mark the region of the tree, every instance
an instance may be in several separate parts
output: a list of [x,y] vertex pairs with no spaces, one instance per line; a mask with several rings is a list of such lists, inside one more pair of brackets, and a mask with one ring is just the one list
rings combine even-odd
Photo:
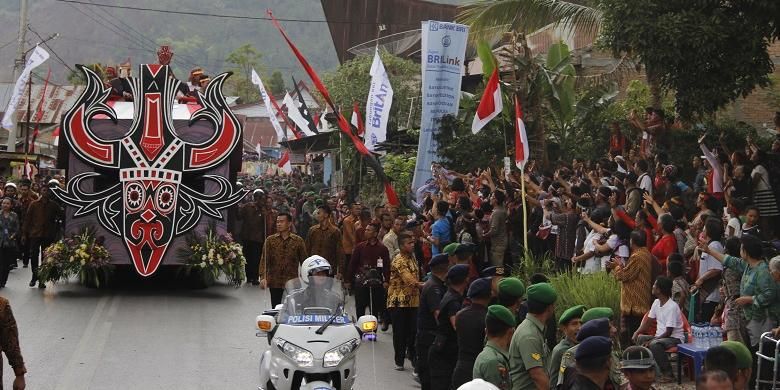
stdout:
[[549,0],[477,0],[462,7],[457,20],[470,26],[469,36],[478,39],[490,38],[501,35],[506,31],[512,31],[524,34],[528,34],[551,24],[561,24],[587,31],[595,34],[600,28],[602,16],[600,9],[569,1]]
[[262,54],[257,51],[251,44],[244,44],[236,49],[227,56],[226,62],[232,65],[229,71],[233,72],[232,77],[228,79],[227,84],[230,92],[240,97],[243,103],[254,102],[259,99],[259,92],[255,86],[251,83],[251,72],[253,68],[262,76],[264,73],[264,67],[261,62]]
[[714,0],[700,2],[657,0],[600,0],[603,19],[601,38],[604,46],[616,53],[629,53],[644,64],[652,90],[654,85],[669,89],[676,95],[676,111],[684,120],[706,117],[740,96],[746,96],[758,86],[764,87],[769,84],[768,74],[772,71],[773,65],[767,50],[770,38],[777,34],[777,26],[770,21],[778,13],[766,15],[745,11],[752,6],[762,8],[767,12],[780,11],[776,1]]
[[[335,104],[345,111],[350,110],[356,101],[364,112],[370,85],[370,70],[373,59],[372,55],[357,57],[342,64],[335,70],[324,75],[323,80],[328,89]],[[420,96],[420,66],[412,61],[398,57],[386,52],[379,52],[394,92],[388,125],[388,134],[397,130],[405,124],[409,111],[410,98]]]
[[275,96],[281,95],[286,91],[285,86],[284,80],[280,71],[275,71],[271,74],[271,78],[268,81],[267,89],[269,93]]

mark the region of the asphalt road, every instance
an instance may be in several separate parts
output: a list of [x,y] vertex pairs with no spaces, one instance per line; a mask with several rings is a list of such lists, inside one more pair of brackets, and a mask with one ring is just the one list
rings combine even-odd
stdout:
[[[237,289],[226,285],[217,285],[200,291],[160,282],[143,285],[124,284],[110,289],[90,289],[73,282],[41,289],[27,287],[31,270],[20,268],[11,272],[7,286],[0,294],[10,300],[19,327],[21,348],[28,369],[27,388],[36,390],[143,389],[257,389],[259,356],[268,346],[266,340],[255,336],[254,318],[261,310],[271,306],[269,293],[256,287],[244,286]],[[358,376],[356,389],[414,389],[420,387],[412,379],[410,370],[399,372],[393,369],[391,332],[380,334],[376,343],[363,343],[358,353]],[[6,389],[10,389],[13,373],[5,360],[2,380]]]

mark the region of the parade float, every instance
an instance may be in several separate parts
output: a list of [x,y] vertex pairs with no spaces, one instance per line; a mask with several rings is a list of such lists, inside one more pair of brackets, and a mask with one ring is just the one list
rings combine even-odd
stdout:
[[[226,209],[240,201],[247,193],[233,184],[241,165],[242,119],[232,113],[221,90],[230,73],[220,74],[197,93],[197,103],[177,104],[176,95],[183,83],[176,79],[169,64],[172,53],[160,56],[159,64],[146,64],[138,66],[138,76],[123,79],[131,92],[118,101],[109,99],[110,89],[96,72],[85,66],[78,66],[86,81],[86,87],[76,102],[63,116],[61,126],[63,139],[59,152],[59,168],[66,169],[68,180],[64,188],[54,188],[53,193],[65,206],[65,237],[72,237],[87,228],[93,229],[110,257],[110,267],[135,273],[144,279],[160,273],[163,268],[203,272],[206,281],[225,273],[232,284],[244,273],[240,246],[233,244],[227,231]],[[200,253],[192,237],[212,237],[214,246],[224,245],[221,261],[210,261],[208,250],[203,261],[195,261],[192,253]]]

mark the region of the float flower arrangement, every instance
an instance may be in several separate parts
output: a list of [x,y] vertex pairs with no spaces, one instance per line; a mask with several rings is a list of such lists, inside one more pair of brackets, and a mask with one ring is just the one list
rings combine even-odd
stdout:
[[203,282],[207,285],[212,285],[223,274],[230,284],[236,287],[240,287],[246,278],[245,271],[246,260],[243,254],[242,246],[234,240],[229,233],[221,234],[217,232],[214,225],[210,224],[204,235],[196,233],[192,233],[187,236],[187,245],[180,250],[180,254],[184,267],[185,276],[195,272],[201,275]]
[[88,227],[83,229],[78,233],[60,240],[50,245],[44,250],[42,263],[39,269],[39,279],[43,282],[54,282],[64,281],[74,276],[78,276],[81,283],[85,285],[92,285],[96,287],[106,283],[115,268],[111,263],[111,256],[104,246],[102,237],[96,237],[94,227]]

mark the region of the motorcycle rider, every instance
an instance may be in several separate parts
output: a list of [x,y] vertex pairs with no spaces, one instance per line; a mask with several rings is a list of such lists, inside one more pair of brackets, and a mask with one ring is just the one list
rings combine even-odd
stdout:
[[308,307],[323,307],[328,308],[339,307],[343,302],[344,299],[330,289],[333,285],[333,280],[330,276],[331,266],[329,262],[321,256],[313,255],[304,260],[299,269],[299,282],[301,287],[291,291],[285,299],[283,311],[289,316],[302,314],[304,309]]

